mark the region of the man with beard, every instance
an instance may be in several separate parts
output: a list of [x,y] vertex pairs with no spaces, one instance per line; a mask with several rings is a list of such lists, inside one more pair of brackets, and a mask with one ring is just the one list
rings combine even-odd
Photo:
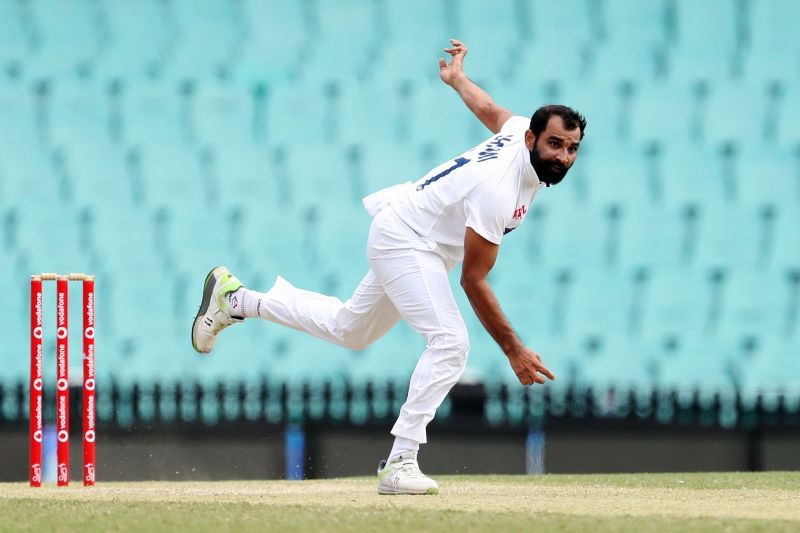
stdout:
[[469,347],[467,330],[453,296],[446,272],[463,260],[461,284],[478,318],[506,355],[521,384],[544,383],[544,378],[555,379],[535,352],[523,344],[505,316],[486,278],[496,259],[502,237],[522,223],[536,194],[545,186],[559,184],[575,160],[586,124],[583,116],[567,107],[552,104],[538,109],[530,119],[516,116],[499,106],[463,73],[463,61],[468,49],[457,40],[451,40],[451,63],[439,59],[440,78],[458,92],[467,106],[495,135],[459,156],[441,164],[414,183],[395,185],[364,198],[363,204],[373,217],[366,248],[370,269],[349,300],[343,303],[336,298],[296,288],[279,276],[270,291],[263,293],[248,289],[224,267],[213,268],[205,280],[203,298],[192,328],[192,344],[198,352],[209,353],[222,329],[246,318],[261,318],[305,332],[354,351],[368,347],[402,319],[428,341],[412,375],[407,399],[391,432],[396,439],[387,459],[378,468],[378,492],[382,494],[438,494],[438,485],[420,471],[417,460],[419,445],[427,442],[426,426],[465,368]]

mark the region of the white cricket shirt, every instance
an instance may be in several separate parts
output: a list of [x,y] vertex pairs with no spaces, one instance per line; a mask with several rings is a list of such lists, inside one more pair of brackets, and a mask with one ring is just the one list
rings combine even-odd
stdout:
[[364,205],[373,214],[389,204],[400,219],[422,237],[435,241],[450,259],[460,262],[463,258],[463,247],[467,226],[491,242],[500,244],[502,237],[522,223],[538,190],[543,187],[530,162],[530,154],[525,145],[525,133],[529,126],[529,118],[513,116],[505,122],[500,132],[457,157],[439,165],[413,184],[409,183],[385,189],[365,198]]

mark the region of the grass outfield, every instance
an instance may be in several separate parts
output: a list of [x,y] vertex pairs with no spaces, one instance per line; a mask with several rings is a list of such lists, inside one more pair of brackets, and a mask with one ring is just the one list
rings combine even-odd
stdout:
[[800,473],[766,473],[643,474],[631,475],[466,476],[439,477],[440,496],[378,496],[372,477],[294,482],[281,481],[100,483],[89,490],[76,485],[63,490],[53,486],[35,490],[22,483],[0,484],[0,530],[79,530],[83,531],[178,530],[205,531],[234,530],[268,530],[407,531],[413,529],[428,531],[528,531],[541,528],[560,531],[652,531],[692,529],[710,531],[800,531]]

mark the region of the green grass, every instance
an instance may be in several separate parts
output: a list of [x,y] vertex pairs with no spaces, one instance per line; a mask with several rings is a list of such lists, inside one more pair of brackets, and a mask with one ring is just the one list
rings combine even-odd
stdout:
[[544,529],[555,531],[654,531],[690,529],[704,531],[796,531],[800,529],[800,473],[766,473],[643,474],[639,475],[455,476],[438,478],[442,493],[437,496],[378,496],[372,479],[358,478],[296,482],[277,481],[100,483],[90,490],[80,487],[31,489],[25,484],[0,484],[0,531],[34,530],[129,531],[187,530],[194,531],[245,530],[408,531],[527,531]]

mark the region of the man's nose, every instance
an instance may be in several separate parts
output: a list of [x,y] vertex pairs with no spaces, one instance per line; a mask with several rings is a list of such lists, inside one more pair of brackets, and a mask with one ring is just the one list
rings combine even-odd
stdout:
[[567,165],[569,161],[569,156],[566,151],[562,151],[556,154],[556,158],[558,162],[564,165]]

